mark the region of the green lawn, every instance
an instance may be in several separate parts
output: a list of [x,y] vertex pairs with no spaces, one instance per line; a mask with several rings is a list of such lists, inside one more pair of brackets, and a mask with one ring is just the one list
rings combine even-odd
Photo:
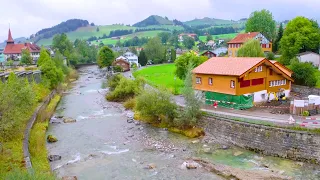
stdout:
[[[214,40],[217,39],[232,39],[239,33],[231,33],[229,34],[224,34],[216,35],[212,35],[212,36]],[[208,37],[205,36],[199,36],[199,39],[204,42],[207,42],[206,38]]]
[[[159,31],[148,31],[135,33],[123,36],[121,37],[125,37],[119,41],[122,42],[123,42],[127,40],[131,39],[136,36],[140,38],[145,37],[154,37],[159,33],[164,32],[166,31],[161,31],[157,30]],[[120,40],[116,39],[106,38],[101,40],[105,45],[110,44],[115,44]],[[95,44],[99,44],[101,42],[91,41],[91,43]]]
[[149,84],[156,87],[169,89],[171,93],[176,94],[180,94],[181,90],[184,85],[183,81],[178,78],[175,79],[174,70],[175,72],[175,65],[173,64],[162,64],[164,65],[159,65],[147,67],[134,73],[134,77],[140,77],[144,78],[147,82]]

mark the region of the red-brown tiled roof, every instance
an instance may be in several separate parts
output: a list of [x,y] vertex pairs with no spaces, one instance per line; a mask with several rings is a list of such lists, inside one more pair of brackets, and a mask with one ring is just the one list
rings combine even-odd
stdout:
[[197,67],[193,70],[193,73],[200,74],[210,74],[221,75],[238,76],[242,75],[244,73],[249,70],[253,67],[258,64],[266,58],[260,57],[253,57],[255,58],[247,57],[213,57],[207,61]]
[[15,42],[14,41],[12,37],[10,27],[9,29],[7,42],[11,43]]
[[27,49],[32,53],[40,53],[40,47],[35,44],[27,43],[23,44],[7,44],[4,50],[4,54],[17,54],[21,53],[23,49]]
[[232,43],[230,44],[235,43],[243,43],[250,39],[254,38],[255,37],[260,33],[258,32],[252,32],[248,33],[238,34],[235,38],[228,42],[229,44]]

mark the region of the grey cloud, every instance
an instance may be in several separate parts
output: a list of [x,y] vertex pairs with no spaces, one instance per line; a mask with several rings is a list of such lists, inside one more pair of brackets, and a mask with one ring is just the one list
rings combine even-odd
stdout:
[[154,14],[169,17],[170,19],[189,20],[196,18],[208,17],[226,19],[232,19],[236,20],[244,17],[248,17],[252,11],[259,10],[264,8],[270,10],[273,14],[276,20],[281,20],[290,19],[298,15],[300,15],[315,19],[320,19],[320,15],[317,10],[320,9],[320,1],[316,0],[271,0],[267,1],[251,0],[53,0],[30,0],[26,1],[22,0],[0,0],[1,6],[6,8],[1,8],[0,25],[0,41],[7,39],[8,25],[10,22],[12,32],[14,37],[28,36],[44,28],[50,27],[68,19],[75,18],[85,19],[91,22],[102,25],[118,23],[132,24]]

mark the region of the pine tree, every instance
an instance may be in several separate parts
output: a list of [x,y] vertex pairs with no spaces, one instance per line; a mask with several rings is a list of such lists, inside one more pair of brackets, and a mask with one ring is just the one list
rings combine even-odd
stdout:
[[279,49],[280,41],[283,35],[283,27],[282,22],[280,25],[276,39],[274,42],[273,47],[273,52],[277,52]]
[[176,59],[176,51],[173,47],[171,50],[171,60],[173,63]]
[[141,66],[145,66],[147,63],[147,58],[146,54],[144,50],[141,50],[140,55],[139,53],[138,61]]

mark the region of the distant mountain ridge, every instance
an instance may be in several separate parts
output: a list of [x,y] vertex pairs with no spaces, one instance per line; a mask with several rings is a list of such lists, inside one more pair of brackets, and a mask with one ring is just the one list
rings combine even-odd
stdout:
[[[29,41],[24,37],[21,37],[14,39],[15,43],[23,43]],[[4,43],[0,43],[0,49],[1,49],[5,48],[6,44],[6,41],[2,42]]]
[[74,31],[81,27],[85,27],[89,25],[89,23],[87,20],[75,19],[71,19],[57,25],[50,28],[46,28],[39,31],[34,35],[31,35],[30,39],[31,39],[35,42],[36,42],[43,38],[50,38],[57,34],[65,33],[69,32]]
[[135,27],[145,27],[155,25],[173,25],[173,22],[168,19],[167,17],[163,17],[156,15],[152,15],[147,18],[141,21],[134,24],[132,25]]

